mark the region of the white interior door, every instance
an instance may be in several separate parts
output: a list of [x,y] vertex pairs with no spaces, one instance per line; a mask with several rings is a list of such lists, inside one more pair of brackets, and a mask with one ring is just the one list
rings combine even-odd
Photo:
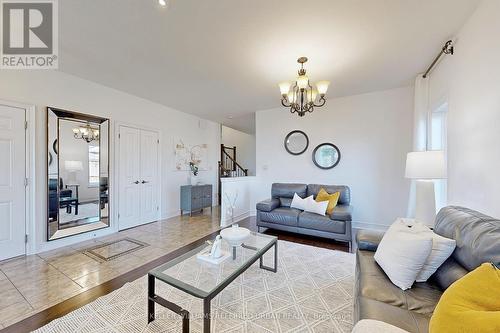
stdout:
[[120,172],[119,181],[119,229],[122,230],[157,220],[159,217],[159,203],[160,191],[158,163],[159,161],[159,144],[157,132],[139,129],[126,126],[120,126],[120,131],[119,167]]
[[140,130],[133,128],[124,126],[120,126],[119,133],[120,137],[119,152],[119,191],[118,195],[119,199],[119,212],[118,217],[120,230],[129,228],[140,224],[141,215],[140,210],[140,165],[139,161],[140,157]]
[[158,157],[159,153],[158,149],[159,145],[158,137],[158,133],[153,131],[141,130],[141,140],[140,144],[141,158],[140,162],[141,184],[141,199],[141,209],[142,223],[152,222],[158,219],[159,215],[159,200],[158,196],[159,191],[158,170]]
[[25,150],[25,110],[18,108],[4,105],[0,105],[0,260],[25,254],[25,235],[26,231],[25,220],[25,161],[26,157]]

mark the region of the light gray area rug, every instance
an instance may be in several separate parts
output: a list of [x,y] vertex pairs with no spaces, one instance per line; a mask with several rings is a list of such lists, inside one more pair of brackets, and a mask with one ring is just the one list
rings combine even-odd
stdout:
[[[258,261],[230,285],[212,301],[212,332],[323,332],[327,333],[342,332],[352,332],[352,321],[355,256],[352,254],[283,241],[279,241],[279,257],[278,274],[259,269]],[[181,321],[179,316],[156,304],[156,320],[147,325],[147,280],[145,276],[62,317],[51,322],[35,332],[118,332],[122,333],[143,332],[181,332]],[[191,314],[190,332],[202,332],[202,301],[157,281],[156,286],[157,294],[187,309]],[[272,249],[264,259],[267,264],[272,259]]]
[[59,212],[60,223],[65,223],[72,222],[76,220],[94,217],[99,217],[99,205],[95,203],[88,203],[84,204],[79,204],[78,211],[78,215],[75,215],[75,207],[72,207],[72,212],[67,214],[66,208],[61,208]]

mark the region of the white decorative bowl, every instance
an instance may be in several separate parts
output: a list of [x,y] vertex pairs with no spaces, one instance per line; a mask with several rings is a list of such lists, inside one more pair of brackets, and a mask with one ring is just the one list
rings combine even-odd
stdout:
[[221,230],[220,234],[223,240],[224,240],[234,247],[239,246],[243,243],[245,239],[249,237],[251,231],[245,228],[237,227],[231,227]]

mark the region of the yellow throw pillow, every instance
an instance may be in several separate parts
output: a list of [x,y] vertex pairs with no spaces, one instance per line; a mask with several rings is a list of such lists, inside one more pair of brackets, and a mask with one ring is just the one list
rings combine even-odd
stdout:
[[327,201],[329,201],[327,208],[327,213],[330,215],[333,211],[338,202],[340,196],[340,192],[336,192],[332,194],[330,194],[323,188],[321,188],[315,200],[318,202]]
[[480,266],[452,284],[443,294],[438,303],[430,321],[429,329],[431,333],[451,332],[459,332],[463,333],[474,332],[482,332],[487,333],[500,332],[500,270],[496,268],[490,263],[485,263]]

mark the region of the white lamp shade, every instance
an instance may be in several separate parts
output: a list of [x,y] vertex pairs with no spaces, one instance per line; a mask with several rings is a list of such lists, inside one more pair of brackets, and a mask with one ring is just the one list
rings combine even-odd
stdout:
[[330,82],[328,81],[320,81],[316,83],[317,90],[320,95],[325,95],[328,89]]
[[307,90],[307,101],[310,102],[314,102],[316,99],[318,93],[316,89],[309,89],[311,90]]
[[287,98],[289,103],[296,103],[297,99],[297,95],[295,93],[294,89],[290,89],[290,91],[288,93]]
[[291,86],[290,82],[282,82],[278,84],[280,85],[279,86],[281,95],[287,95],[289,91]]
[[405,177],[412,179],[443,179],[447,177],[446,165],[444,151],[423,151],[421,152],[411,152],[407,154]]
[[308,77],[305,75],[300,75],[297,79],[296,83],[299,88],[300,89],[304,89],[308,87],[309,81]]
[[83,165],[81,161],[76,161],[66,160],[64,164],[65,168],[68,172],[74,172],[83,170]]

